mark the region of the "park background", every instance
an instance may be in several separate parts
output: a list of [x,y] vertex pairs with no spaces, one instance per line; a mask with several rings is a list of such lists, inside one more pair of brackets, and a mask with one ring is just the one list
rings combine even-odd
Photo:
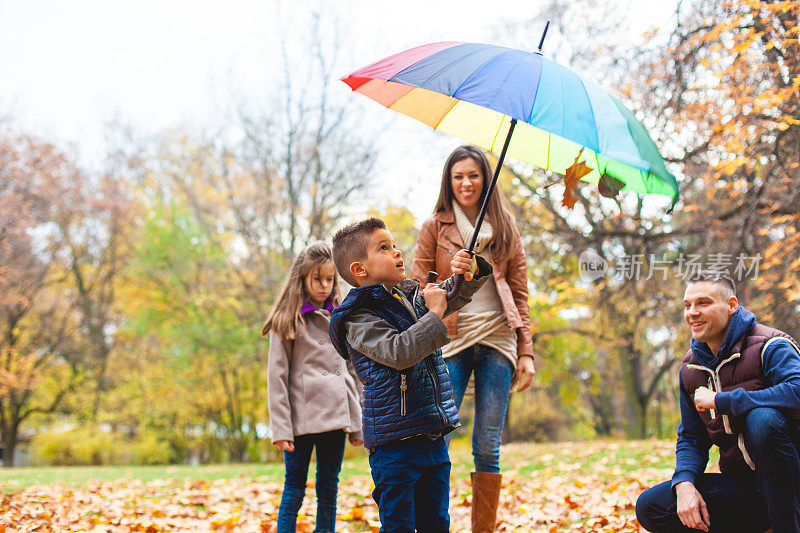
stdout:
[[[0,2],[0,341],[0,432],[3,466],[265,463],[280,459],[269,439],[266,393],[266,343],[258,332],[295,252],[313,240],[328,240],[337,227],[371,214],[385,218],[409,264],[418,227],[434,206],[445,156],[460,143],[352,93],[338,78],[367,63],[420,44],[445,40],[479,41],[535,51],[546,20],[552,21],[542,53],[593,80],[623,101],[647,127],[680,184],[681,200],[670,213],[668,199],[623,194],[603,199],[592,184],[578,184],[576,209],[563,208],[561,176],[508,160],[499,185],[512,203],[528,258],[537,372],[532,390],[512,396],[505,442],[604,442],[655,437],[650,451],[674,437],[677,425],[677,369],[690,337],[682,321],[682,276],[699,266],[728,270],[736,277],[740,301],[765,323],[800,336],[800,160],[800,1],[701,0],[677,2],[573,1],[547,2],[182,2]],[[585,276],[578,258],[589,250],[609,267],[602,276]]]

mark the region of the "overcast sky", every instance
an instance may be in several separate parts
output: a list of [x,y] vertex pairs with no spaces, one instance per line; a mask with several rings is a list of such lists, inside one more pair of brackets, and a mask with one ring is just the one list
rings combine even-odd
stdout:
[[[217,121],[231,89],[257,90],[279,74],[275,51],[280,31],[305,31],[300,10],[307,9],[308,3],[245,0],[0,0],[0,109],[12,109],[20,127],[61,144],[72,143],[82,155],[83,162],[90,165],[101,141],[104,123],[117,116],[147,132]],[[387,2],[375,0],[332,0],[322,5],[334,11],[344,29],[340,76],[392,53],[425,43],[446,40],[492,42],[495,27],[504,21],[533,19],[545,2],[536,1],[410,0]],[[375,196],[397,198],[420,194],[435,195],[445,155],[460,143],[404,117],[391,121],[381,147],[383,168],[407,167],[406,179],[381,186]],[[663,1],[630,2],[650,26],[670,14]],[[416,201],[408,204],[419,218],[431,210],[434,198],[429,203]],[[376,104],[366,112],[368,120],[383,120],[382,114],[393,114]],[[342,93],[350,91],[341,83]]]

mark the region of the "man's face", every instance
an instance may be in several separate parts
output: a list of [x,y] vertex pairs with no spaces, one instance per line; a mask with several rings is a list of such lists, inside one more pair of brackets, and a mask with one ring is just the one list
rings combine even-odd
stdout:
[[390,289],[405,279],[405,271],[401,253],[395,246],[392,235],[388,230],[378,229],[371,234],[368,241],[366,260],[360,262],[361,266],[367,275],[359,278],[361,286],[376,283],[383,283]]
[[691,330],[692,338],[699,342],[707,342],[714,352],[718,351],[724,341],[730,317],[736,311],[738,304],[736,297],[725,298],[722,293],[724,289],[717,283],[705,281],[689,283],[686,289],[684,299],[684,317]]

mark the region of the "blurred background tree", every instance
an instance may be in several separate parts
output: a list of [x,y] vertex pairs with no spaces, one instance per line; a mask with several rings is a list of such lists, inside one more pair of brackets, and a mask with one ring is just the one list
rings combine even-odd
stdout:
[[[380,126],[365,124],[333,88],[340,65],[337,26],[316,15],[303,36],[304,64],[298,64],[287,33],[281,50],[282,82],[256,99],[232,90],[226,125],[177,128],[149,136],[119,121],[109,124],[103,164],[90,169],[80,165],[74,150],[19,132],[9,113],[0,112],[0,432],[5,466],[33,461],[49,464],[257,461],[278,457],[270,445],[266,398],[266,344],[258,332],[294,253],[310,241],[329,238],[340,225],[368,215],[386,219],[409,265],[419,223],[408,206],[419,198],[374,199]],[[616,3],[591,1],[548,3],[536,17],[502,25],[496,40],[519,48],[535,50],[545,17],[553,21],[544,51],[611,89],[647,126],[680,181],[681,201],[671,213],[663,201],[623,193],[615,198],[602,198],[592,184],[578,184],[575,211],[563,210],[561,177],[513,162],[502,171],[501,184],[515,211],[528,256],[537,370],[533,391],[512,396],[506,438],[510,440],[672,436],[677,426],[677,367],[690,339],[682,318],[681,298],[688,257],[727,259],[742,301],[763,322],[800,336],[800,198],[796,181],[800,173],[800,58],[798,35],[800,1],[700,0],[680,3],[670,25],[643,35]],[[597,278],[580,277],[579,256],[588,250],[607,263],[609,272]],[[734,272],[738,256],[750,258],[745,271]],[[437,168],[427,178],[439,181]]]

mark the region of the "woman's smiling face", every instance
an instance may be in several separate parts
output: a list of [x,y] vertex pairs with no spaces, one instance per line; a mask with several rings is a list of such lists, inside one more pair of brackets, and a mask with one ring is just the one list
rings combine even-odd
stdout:
[[469,157],[452,164],[451,173],[451,184],[454,196],[460,207],[467,213],[474,212],[480,207],[479,204],[484,185],[484,177],[478,163],[473,159]]

